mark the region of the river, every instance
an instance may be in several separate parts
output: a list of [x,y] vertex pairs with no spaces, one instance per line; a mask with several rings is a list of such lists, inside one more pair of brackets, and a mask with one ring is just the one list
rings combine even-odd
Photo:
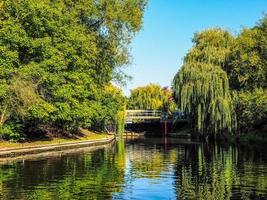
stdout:
[[118,139],[114,144],[92,151],[80,151],[50,156],[44,156],[32,159],[25,159],[0,164],[0,199],[6,199],[75,199],[198,199],[267,199],[267,149],[263,145],[259,147],[247,146],[217,145],[210,143],[202,143],[179,139],[155,138]]

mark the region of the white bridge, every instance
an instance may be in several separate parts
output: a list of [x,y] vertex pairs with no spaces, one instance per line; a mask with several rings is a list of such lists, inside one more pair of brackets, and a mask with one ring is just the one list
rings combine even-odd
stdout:
[[158,110],[126,110],[126,115],[125,120],[126,124],[142,122],[148,122],[157,121],[161,121],[164,116],[166,116],[166,113],[163,112]]

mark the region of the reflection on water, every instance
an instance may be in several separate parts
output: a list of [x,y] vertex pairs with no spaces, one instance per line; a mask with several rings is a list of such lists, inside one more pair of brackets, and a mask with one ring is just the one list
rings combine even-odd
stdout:
[[201,143],[194,143],[180,140],[150,139],[120,140],[111,147],[89,152],[85,152],[53,157],[45,159],[27,160],[0,165],[0,199],[6,199],[128,199],[267,199],[267,149],[263,147],[243,147],[225,146]]

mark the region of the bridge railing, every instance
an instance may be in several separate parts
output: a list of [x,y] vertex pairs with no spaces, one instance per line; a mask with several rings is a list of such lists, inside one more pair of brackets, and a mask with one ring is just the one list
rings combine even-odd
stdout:
[[149,116],[160,117],[162,114],[162,112],[158,110],[126,110],[126,117],[134,117]]
[[159,110],[126,110],[126,114],[125,119],[126,123],[141,122],[149,122],[157,120],[159,120],[162,122],[172,122],[178,119],[182,119],[184,117],[184,113],[178,112],[170,114]]
[[138,121],[143,121],[156,120],[160,120],[162,115],[162,112],[158,110],[126,110],[126,115],[125,120],[126,118],[126,123],[132,123],[132,122],[137,120]]

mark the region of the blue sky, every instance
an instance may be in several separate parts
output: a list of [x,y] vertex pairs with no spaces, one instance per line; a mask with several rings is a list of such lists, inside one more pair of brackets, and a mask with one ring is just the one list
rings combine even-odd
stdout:
[[236,35],[244,27],[250,27],[255,25],[262,17],[263,13],[267,13],[267,0],[149,0],[148,6],[145,12],[143,29],[137,34],[131,46],[132,64],[124,71],[133,77],[133,79],[124,90],[127,95],[129,95],[129,90],[138,86],[142,86],[152,82],[160,84],[162,86],[170,86],[173,77],[180,67],[184,56],[192,45],[191,40],[194,33],[210,27],[221,27],[228,30]]

